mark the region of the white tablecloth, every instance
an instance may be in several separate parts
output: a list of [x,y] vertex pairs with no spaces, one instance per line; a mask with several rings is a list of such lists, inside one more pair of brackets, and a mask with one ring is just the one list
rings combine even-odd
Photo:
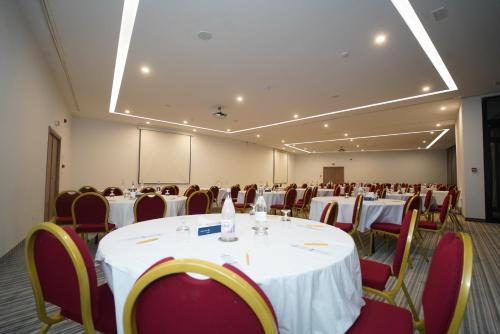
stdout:
[[[404,201],[387,199],[380,199],[375,201],[363,201],[363,203],[358,230],[362,232],[369,230],[372,223],[379,221],[388,223],[401,224],[404,204]],[[316,221],[320,221],[322,212],[325,206],[333,200],[337,201],[339,206],[339,211],[337,221],[347,223],[351,223],[355,199],[355,197],[351,197],[347,198],[343,197],[317,197],[312,199],[309,219]]]
[[[108,198],[109,206],[110,204],[109,218],[109,222],[116,225],[118,229],[120,228],[134,223],[134,211],[133,211],[135,200],[130,199],[126,199],[122,196],[116,196],[114,199]],[[179,196],[169,195],[167,196],[163,196],[167,203],[167,209],[166,216],[169,217],[181,215],[185,215],[185,210],[186,196]]]
[[[414,193],[401,193],[403,194],[395,193],[387,193],[386,196],[387,199],[392,199],[406,201],[406,200],[414,195]],[[420,195],[422,211],[424,209],[423,207],[426,195],[421,193]],[[435,208],[436,204],[436,200],[433,193],[433,196],[431,197],[430,206]]]
[[[264,199],[266,203],[267,209],[269,210],[271,205],[278,204],[283,204],[285,193],[285,191],[273,191],[269,192],[265,192],[263,193]],[[237,201],[239,203],[243,203],[244,201],[245,191],[239,191]],[[257,193],[255,200],[257,200],[258,195]]]
[[445,198],[448,194],[448,191],[433,191],[433,195],[437,204],[441,206]]
[[[218,196],[217,201],[217,205],[221,206],[220,205],[222,204],[222,200],[225,199],[227,193],[227,189],[225,188],[219,188]],[[205,188],[201,188],[201,190],[206,191],[207,191],[211,188],[209,187],[203,187]]]
[[[202,221],[220,221],[220,214],[166,218],[134,224],[107,234],[100,242],[95,261],[101,264],[106,278],[114,294],[118,332],[122,333],[122,314],[125,300],[135,281],[145,270],[160,259],[170,256],[177,258],[194,258],[207,260],[220,265],[230,262],[251,277],[263,290],[269,298],[277,315],[280,333],[343,333],[349,328],[359,315],[360,309],[364,303],[362,299],[361,278],[358,255],[352,239],[347,234],[336,228],[311,222],[303,219],[293,218],[291,223],[280,221],[278,216],[268,216],[269,232],[268,237],[255,237],[252,229],[253,223],[250,215],[237,215],[236,230],[239,240],[233,243],[226,243],[218,241],[219,234],[215,234],[198,237],[194,233],[196,224]],[[175,231],[183,219],[192,227],[190,233]],[[329,246],[303,246],[307,242],[327,242]],[[159,237],[156,241],[140,244],[136,242],[154,236]],[[250,259],[248,265],[245,260],[247,251]]]

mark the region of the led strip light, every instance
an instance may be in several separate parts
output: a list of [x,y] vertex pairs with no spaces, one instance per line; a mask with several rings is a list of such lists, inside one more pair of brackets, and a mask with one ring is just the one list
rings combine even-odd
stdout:
[[[129,48],[138,7],[140,0],[124,0],[121,25],[112,88],[110,101],[109,112],[118,115],[154,122],[219,133],[232,134],[245,132],[302,121],[343,113],[371,108],[425,97],[454,91],[458,89],[451,75],[410,3],[409,0],[391,0],[392,3],[410,29],[443,81],[449,89],[386,101],[360,106],[294,119],[243,129],[231,131],[226,131],[198,126],[134,115],[119,112],[115,112]],[[435,141],[442,137],[447,132],[443,132]]]
[[[296,145],[301,145],[322,143],[342,141],[350,141],[362,139],[367,139],[387,137],[396,136],[416,134],[427,133],[442,132],[430,143],[424,149],[429,149],[441,138],[450,130],[448,129],[440,129],[438,130],[427,130],[407,132],[387,134],[353,137],[348,137],[332,139],[325,140],[311,141],[290,143],[284,144],[288,148],[301,151],[307,153],[323,153],[338,152],[336,151],[321,151],[323,152],[309,151],[309,150],[296,147]],[[388,151],[411,150],[415,150],[415,148],[408,148],[404,149],[396,149],[374,150],[364,150],[364,152],[377,151]],[[346,152],[361,152],[359,151],[343,151]]]

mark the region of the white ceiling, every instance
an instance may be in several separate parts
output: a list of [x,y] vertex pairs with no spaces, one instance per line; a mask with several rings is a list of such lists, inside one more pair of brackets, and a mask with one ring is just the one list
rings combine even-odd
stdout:
[[[235,131],[293,119],[294,114],[304,117],[421,94],[421,86],[428,85],[435,91],[446,89],[445,85],[410,31],[390,1],[305,0],[203,1],[166,1],[140,0],[116,111],[131,110],[131,115],[208,128]],[[500,30],[500,2],[495,0],[459,1],[410,1],[458,86],[458,91],[429,97],[232,134],[216,133],[199,129],[198,133],[219,135],[281,148],[286,143],[326,140],[344,137],[356,137],[437,129],[436,123],[453,130],[460,97],[499,91],[500,71],[500,43],[497,35]],[[45,0],[79,108],[76,115],[144,125],[144,120],[108,113],[123,1]],[[422,146],[423,134],[364,139],[360,146],[367,150],[412,149]],[[40,31],[40,21],[35,14],[40,9],[35,5],[22,1],[21,6],[42,45],[50,42]],[[431,148],[446,148],[454,143],[454,131],[450,131]],[[434,21],[430,11],[443,6],[448,16],[442,21]],[[339,148],[339,142],[316,144],[317,151],[333,151]],[[382,47],[373,45],[373,37],[380,32],[387,34],[387,44]],[[212,115],[220,104],[229,116],[223,120],[216,119]],[[209,31],[214,37],[208,41],[200,40],[196,35],[201,31]],[[192,130],[184,126],[151,122],[153,126]],[[152,69],[146,77],[139,70],[145,64]],[[235,101],[236,95],[244,96],[243,104]],[[54,58],[54,51],[47,56]]]

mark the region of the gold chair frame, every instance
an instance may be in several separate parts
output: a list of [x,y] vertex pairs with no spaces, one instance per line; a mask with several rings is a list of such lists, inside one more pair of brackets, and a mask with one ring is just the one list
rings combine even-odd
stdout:
[[410,225],[407,238],[405,245],[401,266],[399,271],[399,275],[396,276],[392,273],[392,265],[391,268],[391,274],[397,278],[393,286],[390,290],[379,290],[371,287],[363,286],[363,292],[371,293],[384,298],[392,305],[396,305],[395,301],[395,297],[401,288],[402,289],[407,302],[409,306],[412,313],[414,319],[418,319],[418,315],[415,307],[406,286],[404,282],[404,277],[408,266],[408,262],[410,254],[413,235],[418,219],[419,213],[414,209],[411,218]]
[[309,212],[310,203],[312,199],[312,193],[313,189],[311,187],[307,187],[305,191],[304,192],[303,199],[305,199],[307,194],[310,193],[311,193],[311,197],[309,198],[308,202],[303,202],[302,206],[296,207],[295,206],[296,212],[296,216],[299,217],[300,213],[306,219],[307,219],[307,215],[306,212]]
[[179,259],[162,263],[154,267],[141,276],[136,282],[132,288],[126,300],[123,315],[123,324],[125,334],[137,333],[135,313],[137,300],[140,295],[150,284],[163,277],[170,275],[189,272],[204,275],[227,287],[234,292],[247,303],[259,320],[266,334],[277,334],[278,330],[276,324],[272,311],[261,295],[244,279],[234,272],[226,268],[207,261],[195,259]]
[[34,258],[34,245],[37,233],[41,231],[45,231],[56,237],[58,241],[62,244],[70,257],[76,273],[80,295],[80,303],[82,322],[85,329],[85,333],[91,334],[95,333],[92,315],[90,295],[90,287],[85,264],[82,255],[72,239],[62,228],[55,224],[50,222],[36,224],[30,231],[26,239],[25,252],[25,259],[34,295],[38,317],[43,324],[39,333],[46,333],[52,325],[60,322],[66,319],[57,311],[50,315],[47,312],[38,274]]
[[134,223],[138,223],[137,216],[137,208],[138,204],[146,198],[148,198],[157,197],[161,199],[164,205],[163,216],[162,218],[166,217],[167,209],[167,203],[165,199],[164,199],[162,195],[159,195],[155,193],[146,193],[142,195],[134,202],[134,209],[133,207],[134,213]]
[[210,199],[208,195],[204,192],[200,190],[201,191],[196,191],[192,193],[191,194],[187,199],[186,202],[186,215],[188,215],[189,214],[190,202],[194,194],[200,193],[204,195],[207,199],[207,205],[204,211],[205,211],[205,214],[208,214],[209,212],[210,203]]
[[[57,215],[57,211],[56,204],[58,199],[63,195],[67,193],[75,193],[79,195],[82,194],[77,190],[66,190],[62,191],[57,195],[55,199],[53,208],[55,215],[56,216],[50,217],[49,221],[55,223]],[[71,225],[69,224],[68,224],[66,225]]]
[[[246,205],[246,204],[250,204],[252,203],[248,203],[247,199],[248,193],[249,190],[254,188],[250,186],[245,192],[243,204]],[[251,209],[248,207],[244,208],[235,208],[235,211],[243,213],[245,213],[247,209]],[[254,197],[254,202],[255,202],[257,195],[257,193]]]
[[326,223],[329,219],[333,209],[335,208],[334,213],[335,211],[335,217],[333,217],[333,225],[331,226],[335,226],[338,216],[338,203],[335,201],[333,201],[329,203],[330,205],[325,215],[324,223],[326,224]]
[[[291,191],[294,190],[296,191],[296,189],[292,188],[290,188],[286,190],[283,202],[283,206],[285,207],[287,202],[288,197]],[[293,207],[293,203],[290,209],[290,213],[292,216],[293,212],[292,211]],[[276,210],[278,210],[273,208],[274,212],[274,215],[276,215]]]

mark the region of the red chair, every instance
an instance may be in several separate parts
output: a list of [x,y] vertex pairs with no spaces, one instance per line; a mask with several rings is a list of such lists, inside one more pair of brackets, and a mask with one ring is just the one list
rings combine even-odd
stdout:
[[212,193],[213,203],[215,203],[216,206],[218,206],[218,204],[219,188],[216,186],[211,186],[209,190]]
[[154,219],[165,218],[167,209],[167,204],[163,196],[155,194],[147,193],[137,199],[134,204],[134,213],[135,223]]
[[314,186],[312,189],[312,192],[311,199],[317,197],[318,190],[318,186]]
[[237,202],[238,194],[240,190],[240,186],[238,185],[233,185],[230,190],[231,196],[233,203]]
[[307,183],[303,183],[301,187],[301,188],[306,189],[308,187]]
[[422,213],[425,218],[426,216],[428,220],[429,218],[431,207],[431,203],[433,192],[433,191],[429,189],[426,194],[425,197],[422,210]]
[[337,222],[335,225],[336,227],[341,229],[345,232],[352,236],[357,238],[360,245],[363,253],[365,253],[364,243],[363,242],[358,230],[361,214],[362,209],[363,199],[362,195],[357,195],[354,203],[353,210],[352,218],[350,223],[342,222]]
[[[98,286],[96,272],[93,259],[86,245],[70,227],[60,227],[52,223],[39,223],[32,228],[27,237],[25,251],[27,268],[34,294],[38,317],[43,324],[40,333],[46,333],[52,325],[61,322],[67,318],[84,325],[86,333],[93,333],[97,330],[104,333],[116,333],[115,309],[113,295],[107,283]],[[61,309],[49,315],[45,303],[53,304]]]
[[445,198],[441,207],[439,218],[439,223],[437,223],[432,220],[425,220],[419,221],[418,227],[418,231],[434,232],[435,233],[443,234],[447,222],[451,206],[452,195],[445,196]]
[[86,233],[106,233],[114,229],[115,225],[108,222],[109,212],[109,204],[105,197],[98,193],[89,192],[81,194],[75,199],[72,205],[72,209],[73,225],[76,232],[80,234],[86,239]]
[[176,195],[176,191],[177,193],[175,186],[170,185],[166,185],[168,186],[164,186],[161,190],[161,194],[163,195],[166,195],[168,190],[168,195]]
[[311,202],[313,189],[309,187],[305,191],[302,199],[297,200],[297,201],[294,205],[294,207],[296,211],[296,215],[302,214],[304,218],[307,218],[307,212]]
[[79,190],[80,194],[81,193],[93,192],[98,193],[98,190],[95,188],[91,186],[82,186]]
[[[334,194],[332,195],[336,196],[340,196],[341,190],[340,184],[339,186],[338,184],[334,191]],[[348,190],[348,187],[344,188],[347,190]]]
[[253,204],[255,201],[256,193],[256,189],[252,187],[245,192],[244,200],[243,203],[235,203],[234,206],[238,211],[245,212],[247,208],[248,209],[250,208],[250,204]]
[[146,186],[141,189],[140,188],[140,193],[144,194],[149,193],[155,193],[156,191],[153,187],[147,186]]
[[274,204],[269,207],[274,210],[274,214],[276,214],[276,210],[280,210],[287,209],[291,210],[290,213],[291,217],[292,215],[292,209],[295,203],[296,197],[297,197],[297,193],[296,189],[292,188],[291,188],[286,191],[284,198],[283,204]]
[[196,191],[194,187],[193,186],[189,186],[185,191],[183,195],[183,196],[188,197],[193,193]]
[[106,197],[110,196],[112,192],[115,196],[123,196],[123,192],[120,188],[116,187],[108,187],[103,191],[102,195]]
[[[408,260],[411,250],[412,239],[419,212],[415,210],[407,212],[403,220],[393,259],[392,266],[382,263],[370,260],[360,259],[360,264],[363,288],[364,292],[371,293],[384,298],[391,304],[395,305],[395,297],[402,288],[408,304],[413,314],[417,315],[416,311],[404,281]],[[391,275],[397,279],[390,290],[385,290],[389,279]]]
[[368,299],[365,299],[366,303],[356,321],[347,332],[351,334],[364,333],[384,334],[389,333],[413,333],[415,329],[429,334],[438,333],[458,333],[459,329],[467,303],[471,282],[473,262],[473,250],[471,238],[468,234],[461,232],[459,233],[448,233],[442,237],[435,251],[428,273],[427,279],[422,296],[423,319],[412,321],[412,313],[405,309],[400,307]]
[[328,224],[334,227],[337,221],[338,213],[338,204],[336,201],[332,201],[332,202],[327,204],[324,208],[321,215],[320,222],[323,223]]
[[196,191],[200,191],[200,189],[199,185],[195,184],[192,185],[192,186]]
[[[434,219],[434,215],[435,213],[439,214],[444,203],[439,204],[434,208],[430,208],[430,217],[432,221]],[[451,203],[453,203],[453,199],[456,198],[457,194],[455,190],[453,188],[449,190],[447,196],[445,197],[451,196]],[[444,200],[442,201],[444,202]]]
[[74,201],[80,194],[78,191],[68,190],[69,191],[64,191],[59,194],[56,198],[55,203],[55,212],[56,216],[52,218],[52,222],[61,225],[69,224],[73,224],[73,220],[71,210],[72,205]]
[[175,188],[175,193],[172,195],[178,195],[179,193],[179,187],[176,185],[172,186]]
[[206,193],[209,199],[209,205],[208,212],[211,212],[212,208],[213,200],[213,193],[209,190],[203,190],[202,192]]
[[201,191],[194,191],[188,198],[186,202],[186,214],[188,215],[207,214],[209,211],[210,200],[207,194]]
[[[186,259],[176,260],[166,259],[159,262],[143,274],[134,285],[126,300],[124,310],[124,334],[139,333],[143,334],[162,333],[210,333],[227,334],[231,333],[250,334],[259,333],[278,334],[278,327],[273,309],[269,300],[257,284],[239,270],[228,264],[221,266],[205,261],[196,259]],[[208,277],[208,279],[197,279],[185,273],[194,273]]]

